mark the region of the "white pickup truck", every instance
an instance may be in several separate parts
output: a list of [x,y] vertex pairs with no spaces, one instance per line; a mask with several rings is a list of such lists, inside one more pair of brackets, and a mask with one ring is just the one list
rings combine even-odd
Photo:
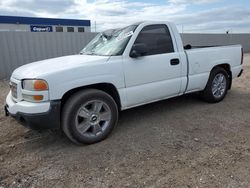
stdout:
[[67,56],[45,60],[25,65],[15,70],[10,79],[10,86],[11,90],[7,97],[5,109],[6,115],[10,115],[26,126],[33,129],[50,128],[61,128],[70,140],[76,143],[92,144],[105,139],[111,132],[117,123],[119,111],[157,101],[193,92],[200,92],[203,98],[210,103],[215,103],[221,101],[231,87],[232,79],[240,76],[243,70],[243,54],[242,47],[238,45],[217,47],[193,48],[189,45],[184,49],[181,38],[174,24],[167,22],[140,22],[121,29],[110,30],[100,33],[77,55]]

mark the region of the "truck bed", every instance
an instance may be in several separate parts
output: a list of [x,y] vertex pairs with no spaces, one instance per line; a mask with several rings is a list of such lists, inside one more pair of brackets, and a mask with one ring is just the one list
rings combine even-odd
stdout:
[[187,54],[188,64],[188,83],[187,92],[190,92],[198,90],[203,90],[205,87],[210,73],[212,68],[219,64],[223,64],[229,66],[232,73],[232,78],[237,77],[237,74],[241,68],[240,64],[241,60],[241,52],[242,46],[240,45],[231,45],[229,46],[204,47],[203,47],[188,49],[190,50],[185,50],[186,56]]

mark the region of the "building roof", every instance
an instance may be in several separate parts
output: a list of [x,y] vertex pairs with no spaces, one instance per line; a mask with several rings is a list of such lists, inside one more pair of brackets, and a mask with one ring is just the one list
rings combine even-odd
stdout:
[[70,19],[66,19],[48,18],[28,17],[10,16],[0,16],[0,24],[24,24],[31,25],[29,24],[42,25],[58,25],[77,26],[90,26],[90,20],[86,20]]

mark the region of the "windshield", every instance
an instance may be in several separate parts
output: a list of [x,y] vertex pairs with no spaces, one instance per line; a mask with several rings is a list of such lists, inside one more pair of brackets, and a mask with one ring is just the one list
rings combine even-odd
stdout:
[[109,30],[99,33],[80,53],[80,54],[93,55],[110,56],[114,56],[121,55],[124,51],[129,40],[133,34],[137,26],[136,25],[132,25],[121,29],[117,29]]

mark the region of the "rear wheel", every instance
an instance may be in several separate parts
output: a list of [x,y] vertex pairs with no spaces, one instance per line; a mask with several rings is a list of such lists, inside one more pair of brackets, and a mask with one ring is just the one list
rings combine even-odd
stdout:
[[207,84],[206,87],[202,93],[202,96],[204,100],[208,102],[213,103],[219,102],[224,99],[225,95],[226,96],[229,85],[229,76],[227,72],[222,68],[221,67],[217,67],[213,69],[211,73]]
[[116,104],[114,100],[111,96],[104,92],[99,90],[93,89],[88,89],[75,93],[66,103],[63,108],[62,119],[62,128],[64,132],[70,140],[76,143],[88,144],[92,144],[100,141],[106,138],[110,134],[114,127],[117,123],[118,119],[118,109]]

